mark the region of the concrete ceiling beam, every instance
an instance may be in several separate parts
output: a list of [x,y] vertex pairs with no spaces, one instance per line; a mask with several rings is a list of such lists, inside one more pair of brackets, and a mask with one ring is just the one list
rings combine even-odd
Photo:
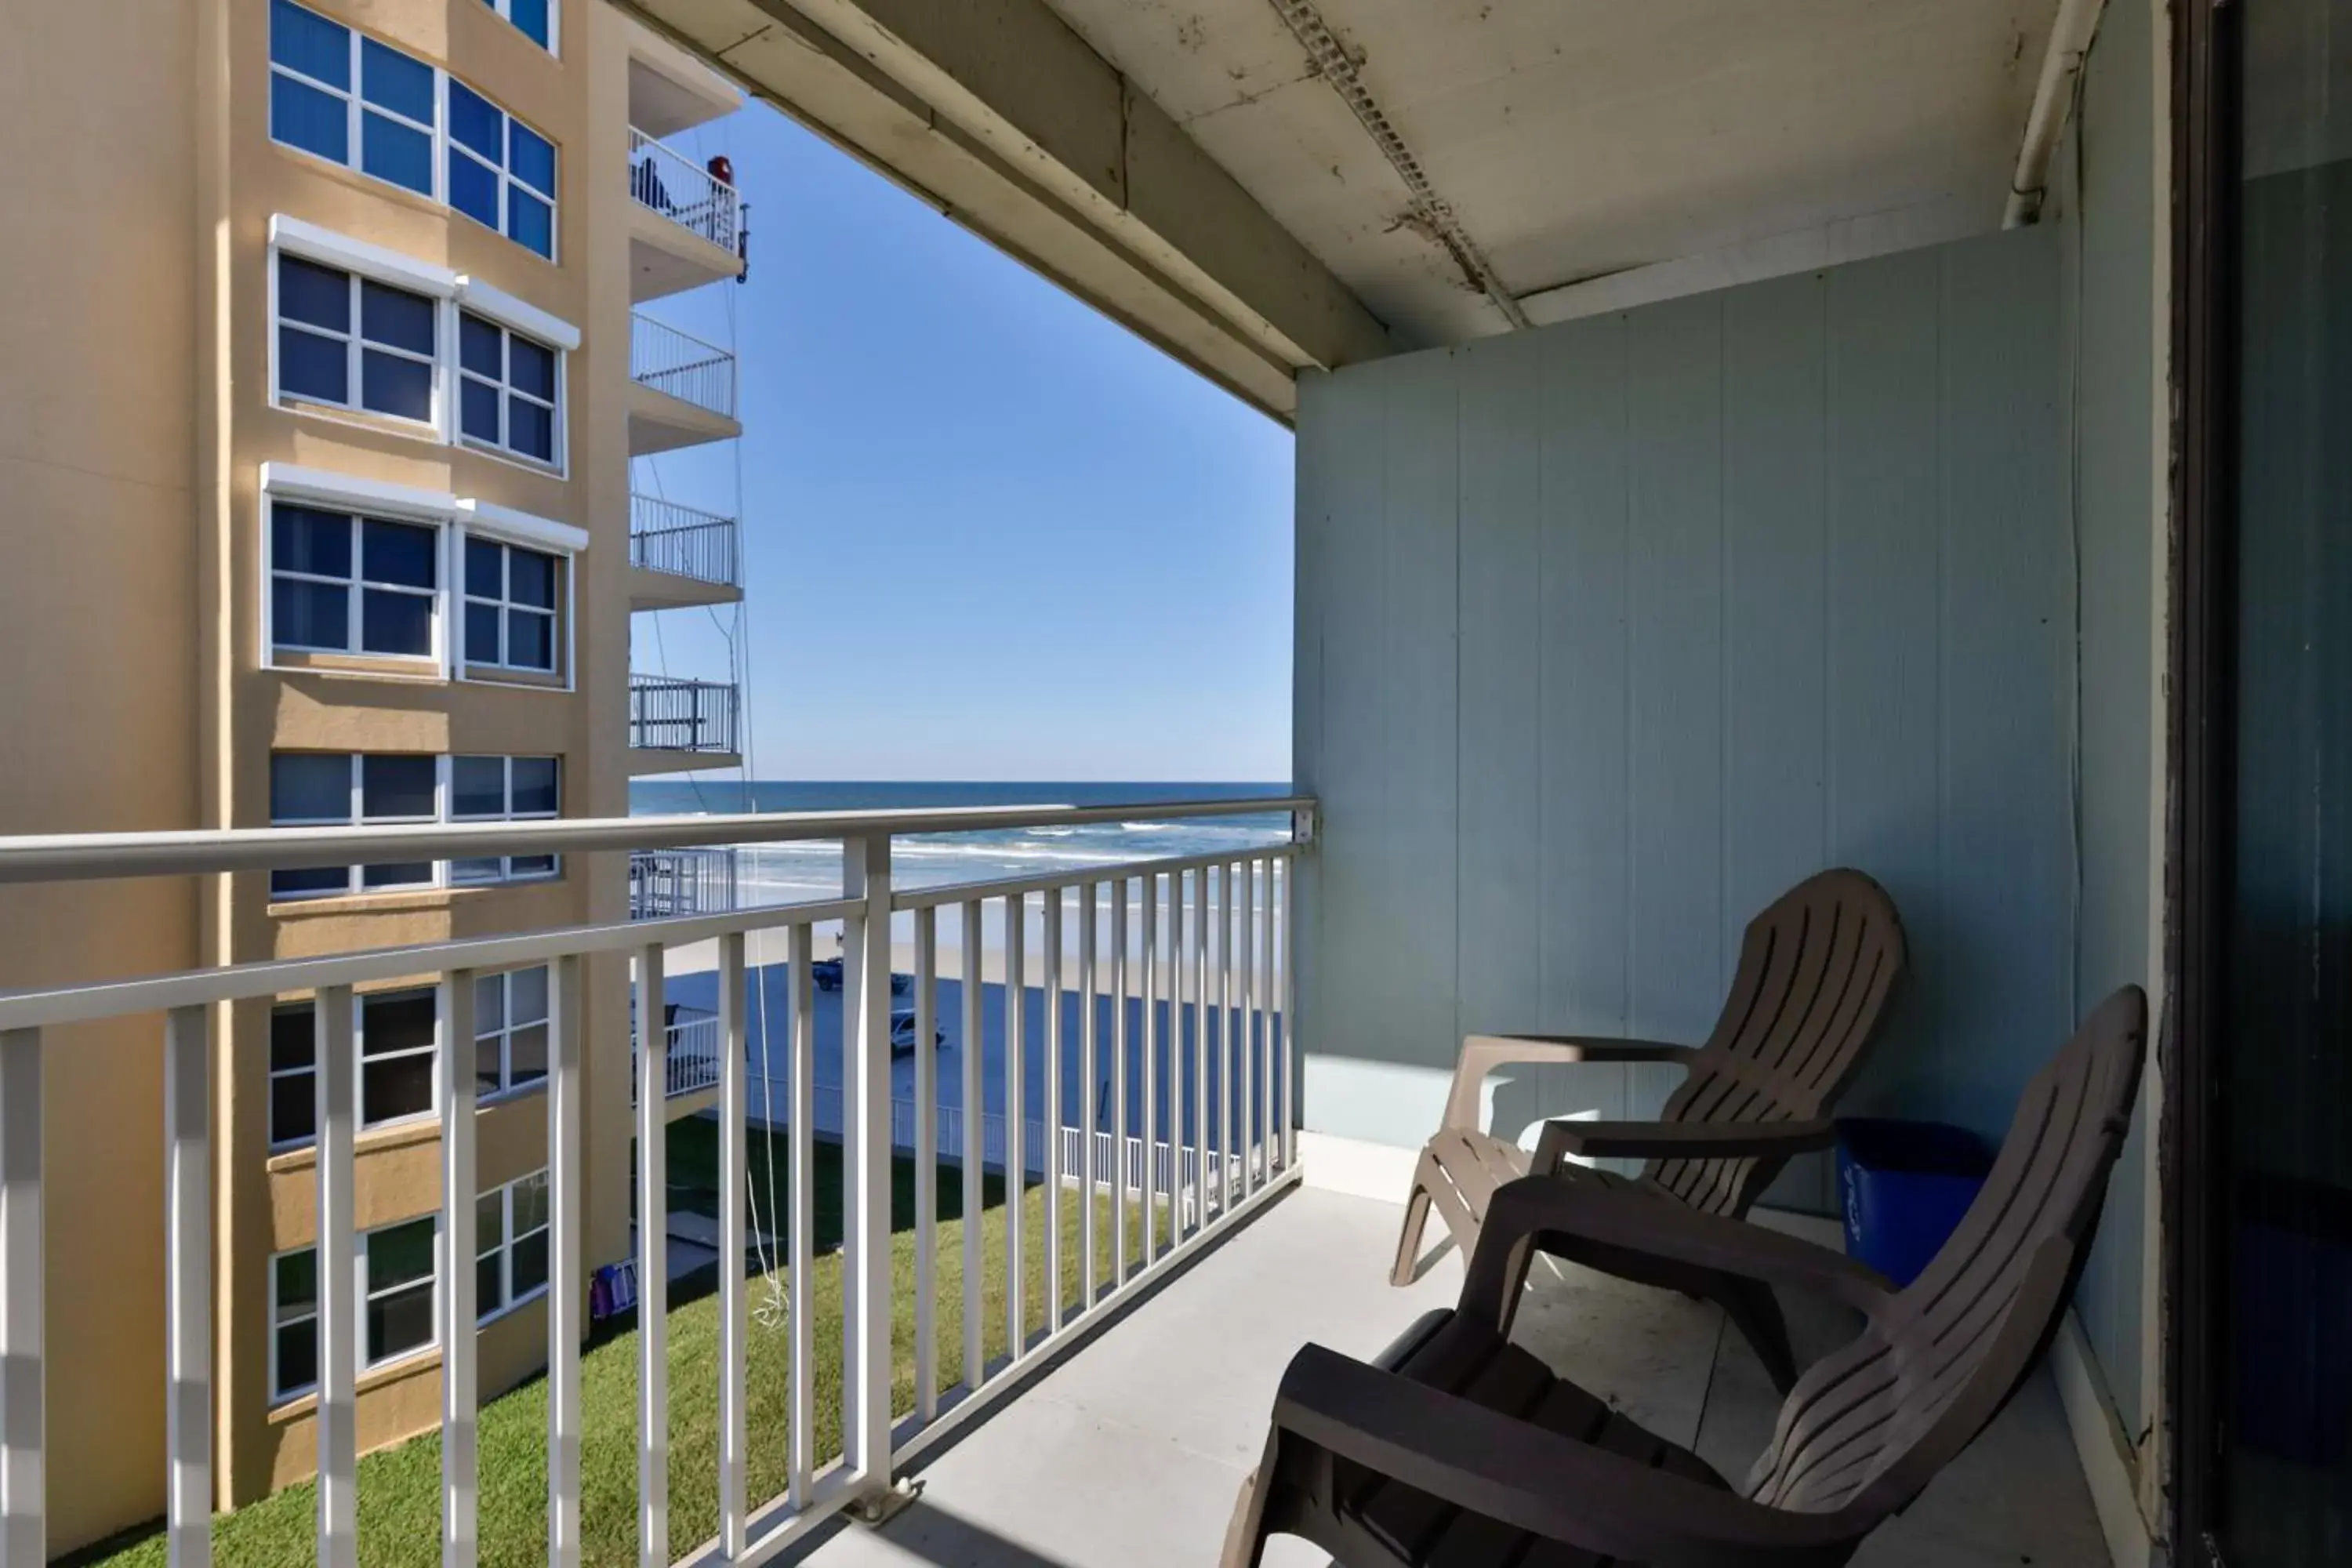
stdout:
[[1295,409],[1295,374],[1380,357],[1397,348],[1381,322],[1174,122],[1040,0],[982,0],[945,6],[921,0],[627,0],[625,6],[931,205],[1244,399],[1286,423]]

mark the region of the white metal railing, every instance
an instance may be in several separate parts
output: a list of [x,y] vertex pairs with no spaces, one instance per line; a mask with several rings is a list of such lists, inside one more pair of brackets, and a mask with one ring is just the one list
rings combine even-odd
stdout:
[[639,920],[720,912],[736,908],[739,895],[739,855],[731,847],[635,851],[629,859],[629,905],[631,919]]
[[722,754],[737,752],[737,689],[734,684],[632,673],[630,679],[629,742],[631,748]]
[[[812,964],[817,926],[839,924],[844,952],[843,1370],[838,1459],[815,1453],[813,1117],[789,1127],[787,1485],[772,1500],[748,1495],[748,1285],[740,1268],[720,1269],[716,1537],[692,1559],[749,1565],[784,1551],[844,1507],[887,1493],[898,1469],[1017,1387],[1026,1373],[1110,1320],[1103,1309],[1210,1242],[1297,1180],[1297,1036],[1293,1028],[1294,875],[1314,803],[1291,797],[1249,801],[23,837],[0,838],[0,883],[236,873],[450,858],[628,851],[662,847],[839,840],[845,896],[712,914],[548,930],[0,994],[0,1545],[9,1564],[46,1558],[43,1066],[52,1029],[106,1018],[155,1017],[163,1040],[166,1537],[173,1564],[207,1563],[216,1415],[212,1215],[222,1004],[314,994],[318,1289],[316,1545],[321,1565],[357,1568],[359,1276],[356,1265],[354,986],[436,975],[441,1039],[473,1040],[477,976],[527,964],[551,966],[547,1118],[550,1289],[546,1312],[549,1562],[570,1568],[582,1562],[582,1350],[585,1323],[586,966],[600,955],[635,957],[638,1025],[664,1016],[667,950],[715,941],[719,1012],[712,1022],[720,1104],[719,1256],[746,1255],[747,935],[784,932],[791,1103],[814,1104],[815,1049]],[[983,909],[1004,910],[1004,973],[1080,993],[1080,1026],[1068,1040],[1059,1005],[1044,1009],[1045,1123],[1058,1126],[1064,1052],[1110,1049],[1110,1127],[1168,1125],[1183,1155],[1106,1160],[1098,1096],[1077,1108],[1077,1139],[1047,1139],[1046,1173],[1115,1195],[1106,1279],[1093,1204],[1084,1204],[1080,1299],[1049,1298],[1043,1334],[1026,1332],[1021,1255],[1029,1228],[1018,1202],[982,1217],[984,1075],[994,1072],[1004,1105],[1022,1106],[1025,1006],[1003,1012],[1004,1054],[964,1053],[959,1164],[964,1194],[964,1383],[940,1389],[936,1193],[940,1110],[935,1051],[915,1053],[916,1299],[893,1300],[890,921],[912,912],[918,1038],[936,1029],[939,909],[961,911],[963,1037],[984,1039]],[[1251,850],[902,892],[893,884],[893,838],[900,835],[1290,812],[1295,841]],[[479,1488],[476,1269],[458,1266],[438,1281],[444,1560],[473,1559]],[[667,1242],[665,1225],[637,1225],[639,1553],[667,1560]],[[475,1074],[437,1073],[440,1257],[474,1258],[478,1185]],[[636,1054],[635,1191],[665,1193],[669,1050]],[[1006,1234],[1007,1356],[983,1358],[982,1237],[992,1224]],[[912,1309],[917,1413],[893,1427],[893,1317]],[[1025,1171],[1027,1127],[1004,1123],[1003,1165]],[[1063,909],[1076,889],[1077,973],[1070,973]],[[1029,963],[1024,934],[1033,900],[1044,922],[1039,963]],[[1034,1238],[1059,1281],[1060,1227]],[[1182,1203],[1184,1160],[1209,1177]],[[624,1542],[596,1542],[599,1561],[630,1557]],[[1108,1042],[1094,1001],[1111,998]]]
[[[720,1022],[715,1014],[699,1013],[677,1018],[666,1026],[665,1096],[672,1099],[716,1088],[719,1079]],[[639,1087],[639,1075],[633,1074],[632,1086],[633,1102]],[[635,1039],[642,1032],[633,1026],[633,1058]]]
[[709,242],[730,252],[736,252],[739,230],[739,196],[730,183],[642,132],[631,126],[629,187],[634,200]]
[[733,418],[736,406],[736,357],[731,352],[637,311],[632,314],[630,374],[638,383],[720,416]]
[[740,585],[739,527],[735,520],[637,493],[632,497],[631,559],[635,566],[726,586]]

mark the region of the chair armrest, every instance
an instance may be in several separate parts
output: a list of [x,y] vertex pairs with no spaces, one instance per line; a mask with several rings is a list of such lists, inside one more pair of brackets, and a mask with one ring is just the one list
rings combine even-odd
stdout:
[[1776,1157],[1828,1148],[1835,1142],[1834,1124],[1826,1117],[1770,1122],[1597,1121],[1558,1120],[1546,1123],[1531,1169],[1539,1173],[1557,1170],[1565,1155],[1591,1158],[1709,1158]]
[[1479,1089],[1486,1076],[1498,1067],[1524,1063],[1567,1064],[1613,1062],[1685,1062],[1696,1054],[1696,1048],[1663,1041],[1547,1034],[1474,1034],[1465,1037],[1445,1113],[1445,1126],[1466,1129],[1476,1126]]
[[1894,1288],[1883,1275],[1846,1255],[1752,1224],[1703,1213],[1669,1199],[1560,1182],[1549,1176],[1533,1175],[1505,1184],[1492,1197],[1461,1296],[1461,1308],[1485,1321],[1506,1322],[1501,1311],[1525,1272],[1522,1243],[1573,1262],[1588,1258],[1605,1266],[1611,1255],[1630,1252],[1827,1296],[1875,1319],[1894,1299]]
[[1309,1343],[1293,1358],[1277,1394],[1274,1420],[1280,1430],[1431,1496],[1512,1527],[1612,1558],[1667,1568],[1785,1568],[1841,1562],[1854,1526],[1838,1516],[1779,1510],[1670,1471],[1658,1470]]

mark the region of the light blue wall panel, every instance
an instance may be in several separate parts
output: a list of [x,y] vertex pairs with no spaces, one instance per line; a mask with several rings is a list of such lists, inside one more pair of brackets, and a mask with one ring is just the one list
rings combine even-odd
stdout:
[[[2157,234],[2155,171],[2163,154],[2155,128],[2154,22],[2145,4],[2106,7],[2084,83],[2083,190],[2064,192],[2068,268],[2062,296],[2065,340],[2080,344],[2079,392],[2074,415],[2079,479],[2081,680],[2080,727],[2082,896],[2075,983],[2077,1009],[2086,1011],[2118,985],[2137,982],[2157,992],[2158,956],[2149,951],[2149,910],[2158,874],[2151,858],[2156,572],[2163,510],[2152,454],[2158,359],[2153,328]],[[2150,1424],[2140,1353],[2147,1281],[2146,1207],[2157,1198],[2147,1179],[2146,1112],[2136,1119],[2111,1186],[2108,1207],[2077,1294],[2076,1308],[2127,1435],[2140,1440]],[[2071,177],[2076,150],[2070,145],[2059,162]]]
[[[2053,239],[2028,232],[1354,368],[1301,384],[1298,752],[1301,784],[1325,800],[1302,1021],[1310,1129],[1411,1146],[1433,1127],[1463,1031],[1521,1027],[1696,1037],[1715,1015],[1747,916],[1798,877],[1841,860],[1880,875],[1902,903],[1923,963],[1859,1100],[1998,1128],[2020,1083],[2063,1033],[2064,914],[2064,640],[2046,569],[2065,552]],[[1587,1067],[1498,1084],[1494,1124],[1516,1134],[1544,1114],[1621,1115],[1655,1106],[1671,1080]],[[1820,1205],[1829,1194],[1818,1163],[1783,1183],[1789,1201]],[[1951,1018],[1938,995],[1969,993]]]

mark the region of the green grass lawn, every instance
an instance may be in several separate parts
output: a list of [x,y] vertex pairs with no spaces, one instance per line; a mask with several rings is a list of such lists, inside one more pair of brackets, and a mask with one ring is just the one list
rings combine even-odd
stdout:
[[[669,1319],[670,1557],[679,1557],[716,1534],[718,1320],[715,1270],[680,1282]],[[637,1338],[633,1329],[594,1343],[583,1357],[583,1528],[585,1563],[624,1568],[635,1563]],[[479,1416],[481,1563],[489,1568],[545,1563],[546,1387],[537,1379],[484,1406]],[[360,1560],[371,1568],[431,1568],[439,1562],[439,1439],[436,1432],[362,1458],[359,1467]],[[790,1401],[790,1335],[757,1321],[767,1282],[748,1281],[750,1494],[754,1507],[786,1489]],[[315,1562],[313,1488],[306,1482],[214,1521],[215,1560],[247,1568],[294,1568]],[[816,1452],[820,1465],[839,1453],[843,1290],[840,1254],[829,1252],[814,1262]],[[942,1390],[962,1380],[962,1230],[958,1172],[942,1171],[937,1246],[939,1380]],[[894,1183],[894,1412],[915,1409],[913,1173],[910,1162],[898,1165]],[[991,1182],[982,1217],[984,1346],[991,1360],[1006,1353],[1005,1239],[1001,1182]],[[716,1168],[716,1126],[693,1118],[673,1126],[670,1147],[674,1199],[685,1207]],[[1033,1332],[1045,1322],[1043,1247],[1046,1191],[1032,1186],[1024,1193],[1024,1315]],[[838,1244],[840,1151],[820,1147],[815,1167],[819,1247]],[[1066,1303],[1078,1299],[1080,1200],[1063,1191],[1057,1218],[1064,1240],[1061,1292]],[[167,1557],[159,1533],[79,1559],[122,1568],[162,1568]],[[1108,1279],[1112,1204],[1097,1198],[1098,1271]],[[754,1189],[765,1209],[764,1139],[752,1138]],[[1140,1258],[1140,1211],[1130,1205],[1129,1257]],[[776,1194],[785,1194],[779,1139]]]

